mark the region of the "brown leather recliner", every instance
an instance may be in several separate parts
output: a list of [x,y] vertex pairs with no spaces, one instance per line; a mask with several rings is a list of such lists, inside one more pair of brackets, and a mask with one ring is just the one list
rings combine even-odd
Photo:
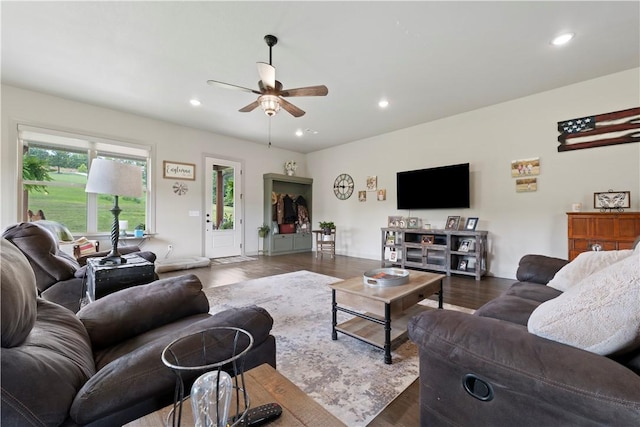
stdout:
[[[35,277],[26,258],[14,245],[2,238],[0,249],[1,287],[1,391],[0,424],[4,427],[33,426],[118,426],[161,408],[172,402],[175,383],[175,374],[162,363],[161,354],[164,348],[177,338],[221,326],[231,326],[247,330],[253,337],[255,343],[244,359],[245,371],[266,362],[275,367],[275,339],[270,333],[274,321],[265,310],[257,306],[234,308],[210,315],[208,301],[196,276],[191,274],[157,281],[116,292],[85,306],[77,315],[62,307],[37,296]],[[216,346],[206,346],[207,361],[227,360],[233,347],[233,336],[224,336]],[[199,340],[196,347],[191,343],[184,350],[186,354],[200,354],[202,349]],[[192,382],[201,372],[185,374],[185,382]]]
[[603,356],[529,333],[527,323],[530,315],[541,303],[560,296],[562,292],[546,285],[568,261],[541,255],[525,255],[520,261],[515,283],[498,297],[479,308],[473,315],[449,310],[430,310],[413,317],[408,326],[409,338],[418,345],[420,361],[420,422],[421,426],[614,426],[640,426],[640,348],[618,356]]
[[[40,297],[63,306],[74,312],[80,310],[80,301],[84,296],[86,289],[86,267],[81,267],[77,260],[67,254],[59,248],[57,240],[46,227],[39,226],[37,222],[22,222],[9,227],[3,232],[3,237],[15,245],[27,258],[35,274],[37,287]],[[128,247],[126,252],[133,252],[153,263],[157,257],[151,252],[142,252],[136,247]],[[101,297],[117,290],[101,288],[96,290],[96,299]],[[91,256],[101,256],[100,252]]]

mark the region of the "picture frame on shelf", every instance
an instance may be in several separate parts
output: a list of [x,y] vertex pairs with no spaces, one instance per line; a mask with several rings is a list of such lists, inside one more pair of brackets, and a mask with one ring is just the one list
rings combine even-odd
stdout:
[[465,259],[461,259],[458,264],[458,268],[456,268],[460,271],[466,271],[467,269],[468,261]]
[[409,217],[406,219],[407,227],[407,228],[412,229],[417,229],[421,228],[421,222],[420,218],[416,217]]
[[422,235],[421,238],[421,242],[423,245],[432,244],[434,243],[435,236],[433,235]]
[[474,243],[473,239],[462,239],[459,243],[458,251],[461,252],[469,252],[474,250]]
[[392,232],[388,232],[386,236],[386,245],[395,245],[395,234]]
[[476,228],[478,221],[479,218],[477,217],[468,217],[465,224],[465,230],[470,231],[474,231]]
[[458,230],[460,220],[460,216],[448,216],[446,221],[445,230]]
[[630,208],[630,191],[616,191],[610,190],[606,192],[598,192],[594,193],[594,208],[603,210],[608,209],[618,209],[616,210],[626,209]]
[[397,262],[398,260],[398,254],[396,250],[394,249],[392,249],[389,254],[389,261],[393,262]]
[[400,224],[403,219],[403,217],[401,216],[388,216],[388,227],[391,228],[400,228]]

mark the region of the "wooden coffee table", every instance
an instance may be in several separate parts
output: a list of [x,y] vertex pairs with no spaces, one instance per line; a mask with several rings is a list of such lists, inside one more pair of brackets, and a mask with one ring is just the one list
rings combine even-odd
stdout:
[[[391,350],[392,343],[398,342],[407,337],[407,326],[410,318],[428,308],[417,303],[435,293],[438,293],[438,308],[442,308],[443,301],[442,284],[445,275],[411,270],[409,275],[410,281],[404,285],[385,287],[364,285],[363,276],[350,279],[331,285],[332,291],[332,339],[337,341],[337,331],[345,334],[384,350],[384,361],[387,365],[392,363]],[[351,319],[338,325],[336,316],[338,311],[344,312],[356,316]]]
[[[250,407],[256,407],[268,403],[276,402],[282,406],[282,415],[268,424],[270,426],[289,426],[293,427],[312,426],[322,427],[331,426],[346,426],[344,424],[272,367],[266,363],[244,373],[245,384],[250,400]],[[170,405],[144,417],[127,424],[126,427],[153,427],[164,426],[168,415],[174,405]],[[182,426],[194,426],[190,402],[188,399],[183,403]]]

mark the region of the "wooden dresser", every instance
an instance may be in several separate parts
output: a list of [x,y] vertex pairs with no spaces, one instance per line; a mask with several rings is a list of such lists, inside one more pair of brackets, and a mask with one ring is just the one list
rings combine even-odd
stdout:
[[569,212],[568,217],[568,244],[569,260],[573,260],[580,253],[593,250],[611,250],[630,249],[634,241],[640,234],[640,212],[616,212],[612,213],[596,212]]

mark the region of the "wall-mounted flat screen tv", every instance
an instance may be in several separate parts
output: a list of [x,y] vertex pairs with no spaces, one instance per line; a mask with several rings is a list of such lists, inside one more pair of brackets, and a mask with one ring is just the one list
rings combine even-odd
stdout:
[[397,209],[436,209],[459,208],[470,208],[469,163],[464,163],[439,167],[401,172],[397,172]]

